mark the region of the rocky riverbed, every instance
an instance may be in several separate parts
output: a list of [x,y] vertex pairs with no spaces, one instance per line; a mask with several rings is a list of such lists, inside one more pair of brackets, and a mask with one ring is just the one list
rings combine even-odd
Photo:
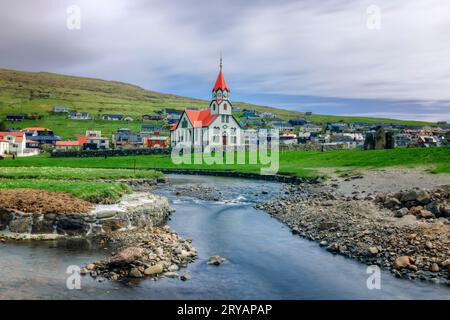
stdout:
[[[398,184],[396,188],[390,188],[388,193],[378,191],[377,185],[383,185],[383,181],[376,181],[371,189],[364,174],[346,174],[319,184],[304,184],[296,186],[291,185],[286,188],[285,194],[265,203],[257,206],[288,225],[294,233],[317,242],[331,252],[353,258],[369,265],[376,265],[389,270],[398,277],[427,280],[439,283],[450,284],[450,225],[449,217],[450,201],[450,180],[440,177],[436,182],[448,181],[448,185],[437,186],[427,183],[428,189],[421,189],[419,181],[403,176],[400,180],[406,182]],[[395,181],[395,175],[389,175],[386,171],[384,184],[389,184],[391,179]],[[365,186],[359,189],[358,184]],[[414,171],[413,178],[417,175]]]

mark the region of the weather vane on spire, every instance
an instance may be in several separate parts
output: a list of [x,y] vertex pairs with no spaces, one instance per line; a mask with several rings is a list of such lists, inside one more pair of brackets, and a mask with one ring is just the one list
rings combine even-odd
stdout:
[[222,52],[220,52],[220,71],[222,68]]

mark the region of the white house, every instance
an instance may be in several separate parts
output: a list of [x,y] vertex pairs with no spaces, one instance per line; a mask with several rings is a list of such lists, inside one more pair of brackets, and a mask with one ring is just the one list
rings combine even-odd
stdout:
[[55,105],[53,108],[53,112],[58,113],[68,113],[69,111],[68,107],[66,106],[59,105]]
[[220,63],[220,70],[216,82],[212,91],[212,99],[208,109],[198,110],[184,110],[178,122],[172,125],[171,130],[171,145],[175,146],[180,143],[186,146],[198,145],[203,147],[208,146],[226,146],[224,145],[236,146],[241,145],[241,126],[232,114],[232,105],[230,101],[230,90],[224,78],[222,71],[222,63]]
[[69,115],[69,119],[78,120],[87,120],[91,119],[89,115],[89,113],[85,112],[70,112]]
[[23,156],[27,152],[26,147],[26,137],[24,132],[0,132],[0,141],[5,142],[9,143],[8,144],[7,150],[5,146],[2,148],[4,153],[6,151],[9,153],[14,154],[18,156]]
[[1,156],[8,153],[9,151],[9,142],[6,140],[0,140],[0,156]]

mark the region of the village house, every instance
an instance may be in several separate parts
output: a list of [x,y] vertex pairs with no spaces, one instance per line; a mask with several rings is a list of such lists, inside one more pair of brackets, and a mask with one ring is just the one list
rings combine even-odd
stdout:
[[406,147],[410,146],[413,140],[411,134],[403,133],[399,133],[394,136],[395,144],[396,147]]
[[242,112],[241,118],[250,118],[248,117],[254,118],[259,117],[257,111],[253,109],[243,109],[243,114]]
[[348,129],[349,131],[349,126],[347,123],[343,122],[336,122],[334,123],[327,123],[326,130],[332,133],[342,133],[347,131]]
[[152,136],[144,137],[144,145],[148,148],[167,148],[169,145],[169,141],[170,141],[169,137],[165,136],[164,136],[154,135],[156,136]]
[[10,114],[6,116],[6,121],[10,121],[13,122],[17,121],[21,121],[25,120],[25,115],[14,114]]
[[145,134],[160,135],[160,134],[162,131],[162,126],[160,125],[144,124],[146,125],[141,125],[141,129],[140,132],[141,134]]
[[289,131],[294,131],[294,127],[288,122],[277,121],[273,121],[269,123],[273,128],[279,130],[280,132],[282,131],[291,130]]
[[53,108],[53,112],[56,113],[69,113],[69,108],[66,106],[59,105],[55,105]]
[[135,120],[130,116],[127,116],[119,114],[104,114],[106,115],[102,115],[102,120],[115,121],[131,121]]
[[124,115],[118,114],[103,114],[101,118],[102,120],[117,121],[122,121],[124,117]]
[[261,112],[259,115],[259,117],[264,118],[272,119],[277,118],[277,115],[270,112]]
[[177,114],[171,114],[166,117],[166,120],[169,125],[170,124],[174,124],[178,122],[179,122],[181,115]]
[[[0,132],[0,141],[2,141],[2,145],[1,149],[3,153],[3,155],[7,153],[9,154],[13,154],[20,157],[25,156],[30,156],[39,154],[39,149],[28,149],[26,146],[26,136],[24,132]],[[5,144],[8,143],[8,146]]]
[[303,126],[307,124],[308,122],[307,120],[301,119],[292,119],[287,122],[292,126]]
[[90,113],[84,112],[70,112],[69,115],[69,119],[76,120],[90,120],[91,118],[89,114]]
[[290,130],[286,130],[281,133],[279,137],[280,144],[296,144],[297,142],[297,136],[294,132]]
[[78,141],[57,141],[55,144],[55,150],[60,151],[79,151],[80,149],[80,142]]
[[180,115],[184,112],[182,110],[170,108],[164,108],[166,109],[162,109],[160,113],[165,116],[174,115],[175,115],[182,116]]
[[417,142],[418,146],[423,147],[433,147],[438,145],[438,140],[433,136],[419,136],[417,140]]
[[[50,146],[55,144],[56,142],[61,140],[59,136],[55,135],[53,131],[50,129],[42,127],[28,127],[30,128],[25,128],[21,131],[25,132],[27,140],[28,145],[32,146],[31,145],[35,146],[37,142],[38,147],[41,148],[45,145],[49,145]],[[32,142],[33,140],[34,144]]]
[[160,115],[144,115],[140,118],[142,118],[142,121],[160,121],[164,118]]
[[226,82],[222,72],[222,62],[221,62],[218,76],[212,91],[212,99],[208,109],[200,110],[184,110],[179,121],[171,127],[171,143],[173,147],[180,143],[186,146],[191,146],[196,145],[204,147],[209,146],[236,146],[241,145],[240,136],[241,138],[241,126],[232,114],[232,105],[230,101],[230,90]]
[[261,127],[264,125],[262,120],[258,118],[254,119],[247,118],[240,122],[241,127],[247,128],[254,127]]
[[84,137],[77,137],[77,140],[82,146],[84,150],[106,150],[110,148],[109,143],[109,139],[105,137],[102,136],[101,131],[97,131],[89,130],[86,133]]
[[113,134],[112,139],[112,141],[116,148],[126,149],[137,148],[141,148],[143,147],[144,139],[143,135],[139,134],[134,134],[130,129],[126,128],[120,128],[122,129],[117,129],[117,131]]
[[0,156],[2,156],[8,153],[9,151],[9,142],[6,140],[0,140]]

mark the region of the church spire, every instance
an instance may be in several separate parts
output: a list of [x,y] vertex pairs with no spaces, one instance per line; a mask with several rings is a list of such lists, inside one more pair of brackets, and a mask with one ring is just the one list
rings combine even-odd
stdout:
[[219,68],[220,66],[219,74],[217,78],[216,82],[213,89],[213,92],[217,92],[218,90],[225,91],[225,90],[229,92],[230,92],[230,89],[228,87],[222,72],[222,53],[220,56],[220,61]]

